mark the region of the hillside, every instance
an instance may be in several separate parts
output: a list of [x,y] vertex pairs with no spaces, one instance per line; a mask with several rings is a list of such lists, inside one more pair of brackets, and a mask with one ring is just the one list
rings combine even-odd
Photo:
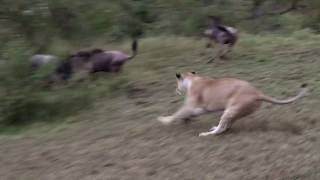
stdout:
[[[69,116],[62,116],[58,123],[48,124],[42,122],[34,123],[22,133],[0,135],[0,175],[1,179],[111,179],[211,179],[237,180],[242,179],[320,179],[320,127],[319,120],[320,76],[319,72],[320,36],[313,34],[307,30],[301,30],[286,36],[265,34],[253,35],[242,33],[239,42],[228,60],[216,60],[211,64],[205,64],[209,57],[215,53],[211,49],[204,50],[205,41],[201,39],[169,36],[141,38],[138,56],[125,66],[123,71],[120,75],[101,74],[94,80],[88,79],[75,87],[69,87],[73,93],[79,93],[84,89],[93,96],[94,101],[92,105]],[[284,98],[296,94],[301,83],[308,83],[311,90],[310,95],[290,105],[279,106],[266,104],[254,115],[240,120],[225,134],[218,136],[198,137],[199,133],[205,131],[218,122],[220,114],[202,116],[197,118],[189,125],[176,123],[165,127],[155,120],[159,115],[166,115],[173,112],[181,105],[183,98],[175,95],[175,72],[195,71],[200,74],[215,77],[234,77],[248,80],[269,95],[280,98]],[[129,41],[122,44],[98,44],[90,46],[102,45],[107,49],[116,48],[129,52]]]

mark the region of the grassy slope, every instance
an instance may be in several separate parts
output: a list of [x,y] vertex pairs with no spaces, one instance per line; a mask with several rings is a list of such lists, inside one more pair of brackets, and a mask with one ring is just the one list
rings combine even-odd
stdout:
[[[215,62],[211,64],[206,64],[210,51],[206,50],[206,55],[200,55],[204,46],[204,41],[189,38],[165,37],[149,38],[141,40],[140,52],[136,59],[126,65],[123,73],[118,77],[103,77],[90,84],[92,91],[100,96],[92,109],[86,110],[68,119],[65,124],[49,131],[45,130],[32,131],[23,135],[0,137],[0,160],[5,166],[0,166],[0,176],[4,179],[151,179],[281,179],[320,179],[320,147],[320,132],[318,117],[320,78],[319,71],[320,37],[301,30],[289,37],[280,37],[273,35],[254,36],[243,34],[240,42],[236,47],[231,60]],[[268,94],[278,98],[295,95],[301,83],[308,82],[312,91],[311,95],[293,104],[285,106],[274,106],[266,104],[259,112],[236,123],[230,131],[222,136],[199,138],[198,133],[208,130],[212,125],[218,123],[219,114],[202,116],[188,126],[177,123],[166,128],[154,120],[159,116],[174,112],[181,105],[182,99],[174,94],[175,82],[174,75],[176,71],[188,71],[190,70],[214,77],[235,77],[248,80]],[[128,43],[116,47],[129,52]],[[113,90],[118,93],[110,94],[110,82],[115,83]]]

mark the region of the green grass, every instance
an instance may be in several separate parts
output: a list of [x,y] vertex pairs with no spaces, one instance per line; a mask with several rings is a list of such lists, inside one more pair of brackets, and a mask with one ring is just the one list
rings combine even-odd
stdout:
[[[294,94],[302,83],[308,83],[313,92],[311,96],[316,96],[318,92],[320,75],[318,73],[318,65],[317,58],[319,54],[319,44],[320,36],[313,34],[307,30],[301,30],[285,37],[280,35],[265,34],[261,35],[253,35],[242,33],[240,41],[229,56],[228,60],[220,60],[216,59],[212,64],[207,64],[206,61],[216,53],[216,49],[205,49],[205,40],[183,37],[168,36],[158,37],[152,37],[140,39],[139,55],[125,66],[122,74],[116,75],[101,73],[96,76],[93,81],[90,77],[84,82],[78,83],[74,82],[66,86],[58,86],[42,93],[42,96],[51,107],[53,113],[62,114],[58,117],[53,116],[53,121],[59,120],[58,122],[75,113],[81,112],[82,108],[85,107],[95,101],[104,101],[105,98],[124,96],[127,92],[129,87],[133,87],[137,86],[146,89],[150,89],[162,95],[177,99],[173,93],[175,86],[175,81],[174,76],[176,72],[192,71],[196,71],[200,74],[215,77],[234,77],[248,80],[260,88],[268,94],[277,96]],[[120,44],[109,44],[106,46],[99,43],[90,47],[103,47],[110,50],[117,49],[130,53],[130,42]],[[6,126],[0,130],[6,132]],[[7,129],[18,129],[15,127],[11,127]],[[23,130],[24,126],[18,128]],[[59,102],[63,103],[56,106]]]
[[[125,66],[122,73],[118,75],[102,74],[94,81],[88,79],[81,84],[68,89],[54,89],[62,94],[66,91],[77,93],[84,91],[90,94],[91,108],[80,109],[62,119],[61,125],[48,126],[45,122],[37,123],[34,129],[21,133],[18,137],[0,136],[1,145],[0,158],[8,162],[6,167],[0,168],[0,174],[5,178],[23,177],[27,179],[41,178],[72,179],[100,179],[98,177],[140,179],[306,179],[319,179],[320,147],[318,141],[320,137],[319,131],[318,112],[320,92],[319,56],[320,52],[320,36],[304,30],[286,36],[266,34],[260,35],[241,34],[240,40],[227,60],[216,60],[211,64],[206,64],[207,60],[214,55],[214,51],[204,48],[206,41],[192,38],[167,36],[145,38],[140,40],[139,55]],[[309,83],[311,94],[295,103],[283,106],[264,105],[255,115],[239,120],[229,132],[218,137],[198,138],[198,133],[208,130],[212,125],[218,123],[219,114],[202,116],[188,126],[177,123],[167,127],[155,121],[157,116],[173,113],[182,104],[183,98],[175,95],[175,72],[196,71],[201,75],[216,77],[233,77],[248,80],[267,94],[279,98],[295,95],[302,83]],[[108,44],[104,49],[117,49],[130,52],[130,41],[122,44]],[[13,164],[29,154],[33,153],[30,158],[16,165]],[[48,161],[42,161],[42,156],[47,157]],[[28,168],[31,163],[35,168]],[[73,102],[72,105],[76,106],[78,102]],[[45,170],[39,167],[48,167]],[[16,147],[11,151],[7,150]]]

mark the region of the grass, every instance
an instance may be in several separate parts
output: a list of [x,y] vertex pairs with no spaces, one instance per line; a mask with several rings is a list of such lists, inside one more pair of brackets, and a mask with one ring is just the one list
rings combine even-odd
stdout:
[[[124,67],[124,72],[118,76],[102,74],[93,82],[84,82],[95,101],[91,108],[81,110],[65,119],[64,123],[50,128],[37,124],[35,129],[14,136],[0,135],[0,159],[7,165],[0,168],[0,176],[5,179],[145,179],[319,179],[320,154],[318,113],[320,85],[319,64],[320,37],[305,30],[286,36],[265,34],[261,35],[252,35],[243,33],[229,60],[216,60],[211,64],[205,64],[209,57],[214,55],[211,49],[204,50],[205,43],[203,40],[183,37],[151,37],[140,40],[139,55]],[[200,74],[215,77],[234,77],[250,81],[268,95],[280,98],[295,95],[301,84],[307,82],[311,90],[311,95],[297,102],[283,107],[266,104],[256,114],[238,121],[230,131],[224,135],[199,138],[198,133],[208,130],[212,125],[218,123],[219,114],[202,116],[188,126],[177,123],[170,126],[163,126],[155,120],[157,116],[173,113],[182,103],[183,98],[175,95],[175,72],[196,71]],[[129,42],[118,45],[107,45],[105,49],[119,49],[130,53]],[[84,87],[72,89],[74,92],[81,91]]]

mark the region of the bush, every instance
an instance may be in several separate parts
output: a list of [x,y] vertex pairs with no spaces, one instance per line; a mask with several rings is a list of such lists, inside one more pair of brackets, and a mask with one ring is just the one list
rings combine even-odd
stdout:
[[36,95],[35,82],[33,79],[32,75],[28,66],[28,61],[25,57],[30,57],[30,52],[27,48],[26,42],[21,41],[16,41],[9,43],[6,47],[2,52],[2,62],[0,68],[0,76],[1,90],[0,88],[1,95],[0,100],[1,104],[0,108],[1,118],[1,122],[7,124],[19,122],[23,119],[29,118],[33,118],[35,116],[35,112],[38,106],[42,106],[41,105],[38,98]]
[[[44,79],[52,72],[55,65],[53,64],[42,67],[36,71],[31,71],[31,68],[29,59],[33,50],[28,43],[23,40],[15,40],[3,47],[0,53],[0,82],[0,131],[11,129],[21,128],[34,122],[52,122],[61,119],[66,119],[67,116],[72,115],[90,106],[95,99],[107,96],[111,98],[117,95],[125,93],[129,84],[128,79],[124,76],[115,76],[111,74],[107,74],[101,73],[102,78],[94,80],[88,77],[90,80],[89,84],[85,82],[75,82],[71,81],[67,84],[57,84],[49,88],[45,86]],[[99,72],[96,76],[99,76]]]
[[52,70],[53,66],[49,66],[34,72],[31,71],[30,62],[29,60],[32,50],[23,40],[18,41],[14,41],[8,44],[1,52],[0,77],[0,129],[7,126],[28,125],[32,122],[41,120],[42,121],[54,120],[63,115],[68,115],[90,105],[90,96],[88,89],[81,87],[78,89],[76,94],[75,90],[68,86],[64,86],[54,91],[44,87],[44,80]]

